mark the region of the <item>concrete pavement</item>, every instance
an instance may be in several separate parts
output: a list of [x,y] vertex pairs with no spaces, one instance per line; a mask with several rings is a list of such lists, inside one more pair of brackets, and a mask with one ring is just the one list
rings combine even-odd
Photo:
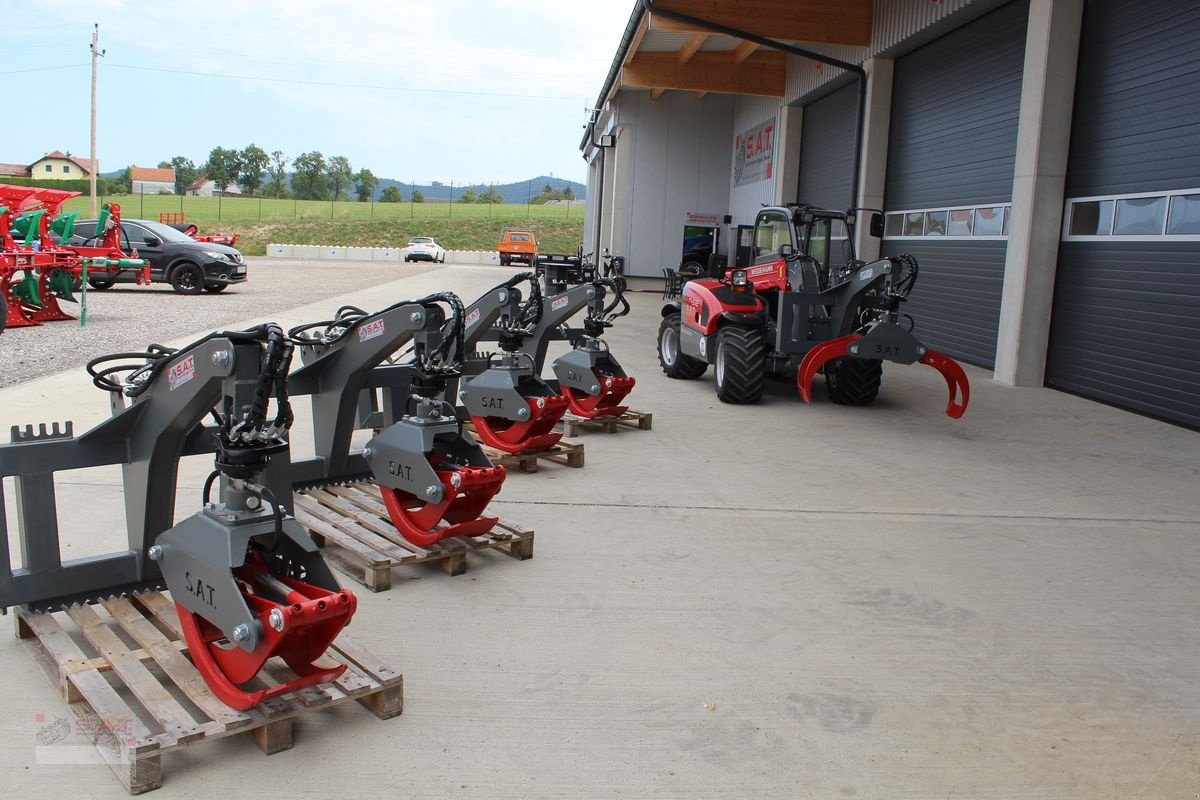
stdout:
[[[772,384],[758,407],[729,407],[716,401],[710,373],[698,382],[668,381],[658,369],[654,347],[659,298],[636,293],[633,312],[606,337],[627,371],[638,378],[632,405],[654,413],[654,430],[586,435],[587,467],[511,475],[492,507],[537,531],[534,560],[474,557],[467,574],[451,578],[427,569],[398,570],[389,593],[358,592],[361,605],[349,632],[406,675],[405,715],[383,723],[355,705],[300,719],[295,749],[267,758],[244,739],[207,743],[164,757],[164,784],[156,796],[546,797],[1181,798],[1200,796],[1200,498],[1200,434],[1049,390],[1006,388],[971,367],[972,405],[959,422],[943,416],[945,385],[933,369],[887,365],[880,401],[862,410],[800,401],[790,383]],[[59,699],[16,640],[0,641],[0,768],[13,797],[121,797],[124,791],[103,765],[38,763],[37,733],[63,711]],[[82,471],[59,480],[62,525],[71,555],[123,548],[118,475],[116,469]],[[0,425],[74,418],[78,432],[105,417],[105,398],[80,369],[0,391]],[[451,267],[263,317],[288,325],[321,318],[348,302],[368,309],[445,287],[471,299],[512,273],[494,267]],[[193,513],[209,461],[191,458],[182,470],[179,517]],[[312,440],[303,414],[292,435],[298,453]]]

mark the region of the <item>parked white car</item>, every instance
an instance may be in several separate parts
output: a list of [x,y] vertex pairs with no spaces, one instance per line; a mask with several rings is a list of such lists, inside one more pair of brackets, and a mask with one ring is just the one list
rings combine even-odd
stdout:
[[441,246],[432,237],[414,237],[409,241],[404,250],[404,261],[431,261],[437,263],[444,263],[446,253],[445,249]]

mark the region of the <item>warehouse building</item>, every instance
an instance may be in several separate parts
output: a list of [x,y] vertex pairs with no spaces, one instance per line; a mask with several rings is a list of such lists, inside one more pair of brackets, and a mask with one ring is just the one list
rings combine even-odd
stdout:
[[[860,258],[911,252],[922,267],[908,306],[926,343],[961,360],[993,370],[996,381],[1015,386],[1049,386],[1192,427],[1200,427],[1200,5],[1188,0],[794,0],[660,0],[636,3],[580,147],[589,166],[585,248],[623,253],[632,276],[656,277],[710,246],[733,263],[750,259],[754,218],[761,205],[796,202],[839,209],[859,204],[887,212],[883,241],[858,233]],[[862,75],[770,46],[763,39],[789,44],[860,69]]]

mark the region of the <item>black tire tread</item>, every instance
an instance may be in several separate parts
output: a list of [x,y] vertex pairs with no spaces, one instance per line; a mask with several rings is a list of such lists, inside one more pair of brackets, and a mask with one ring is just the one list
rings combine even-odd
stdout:
[[663,372],[670,378],[692,380],[700,378],[707,371],[708,363],[685,355],[680,352],[674,365],[668,365],[663,358],[661,346],[662,337],[665,330],[672,327],[676,329],[677,344],[680,340],[678,331],[681,326],[681,316],[676,314],[666,316],[660,325],[658,340],[658,359]]
[[846,357],[828,365],[825,372],[827,392],[830,399],[834,404],[853,406],[861,406],[869,404],[875,400],[879,392],[882,378],[882,362],[876,359],[860,359]]
[[766,346],[761,329],[729,326],[719,330],[717,347],[725,350],[725,383],[717,387],[718,400],[733,404],[754,404],[761,399],[764,389],[766,373]]

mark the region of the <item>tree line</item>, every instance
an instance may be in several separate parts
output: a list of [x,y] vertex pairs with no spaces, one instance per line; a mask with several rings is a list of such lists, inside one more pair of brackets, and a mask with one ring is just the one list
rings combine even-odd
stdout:
[[[230,186],[237,186],[245,195],[310,200],[339,200],[348,198],[353,194],[361,203],[371,200],[379,181],[369,168],[361,168],[356,172],[346,156],[325,157],[320,151],[309,151],[290,159],[282,150],[276,150],[270,153],[253,143],[240,150],[231,148],[216,147],[211,150],[206,161],[198,165],[189,158],[178,156],[159,163],[158,167],[175,169],[175,192],[182,195],[196,179],[205,174],[222,193]],[[386,188],[381,201],[400,202],[401,196],[390,197]],[[414,197],[413,202],[423,202],[423,198]]]

